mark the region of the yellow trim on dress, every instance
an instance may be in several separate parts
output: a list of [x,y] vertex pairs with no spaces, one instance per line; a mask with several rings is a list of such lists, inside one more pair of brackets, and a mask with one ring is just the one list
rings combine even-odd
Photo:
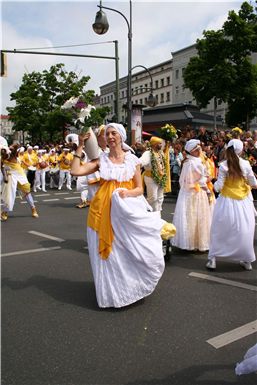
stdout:
[[225,181],[224,185],[221,191],[221,195],[224,197],[233,198],[231,199],[241,200],[245,199],[248,195],[251,189],[244,178],[236,179],[227,177]]

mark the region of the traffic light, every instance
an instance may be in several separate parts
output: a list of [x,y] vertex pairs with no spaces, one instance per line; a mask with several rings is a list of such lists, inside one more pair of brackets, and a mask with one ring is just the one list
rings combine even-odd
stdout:
[[0,67],[1,73],[1,77],[7,77],[7,57],[6,53],[1,51],[1,69]]

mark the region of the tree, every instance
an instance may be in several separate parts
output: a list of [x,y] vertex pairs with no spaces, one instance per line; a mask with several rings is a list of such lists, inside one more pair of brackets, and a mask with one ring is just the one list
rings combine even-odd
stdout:
[[[63,138],[63,134],[67,125],[72,124],[72,116],[70,112],[60,108],[66,100],[73,96],[81,95],[81,97],[86,104],[91,104],[94,96],[94,90],[89,90],[85,91],[85,87],[91,77],[85,76],[79,78],[75,72],[66,72],[64,68],[64,64],[59,64],[51,66],[49,70],[45,70],[41,73],[37,72],[28,73],[23,76],[21,87],[16,92],[11,94],[11,100],[15,100],[16,104],[15,107],[8,107],[7,109],[14,124],[14,130],[19,131],[26,131],[30,134],[32,142],[39,141],[43,141]],[[101,123],[108,112],[106,109],[97,109],[94,115],[97,123]],[[102,120],[99,122],[100,116]]]
[[251,63],[250,56],[252,52],[257,52],[257,15],[250,3],[244,2],[241,7],[237,15],[235,11],[230,11],[227,20],[223,25],[222,29],[215,31],[203,31],[204,38],[197,40],[196,47],[198,52],[198,56],[192,57],[189,62],[184,72],[184,78],[185,86],[190,89],[193,95],[200,107],[206,107],[212,98],[228,103],[228,112],[226,118],[226,123],[232,125],[245,122],[246,126],[257,113],[257,66]]

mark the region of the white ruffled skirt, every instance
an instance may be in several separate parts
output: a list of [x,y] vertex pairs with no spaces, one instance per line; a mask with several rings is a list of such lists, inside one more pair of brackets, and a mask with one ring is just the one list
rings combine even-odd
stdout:
[[116,189],[112,195],[111,210],[111,221],[114,233],[114,240],[112,246],[112,251],[106,261],[100,257],[98,251],[98,234],[92,229],[88,227],[87,232],[88,245],[90,261],[94,279],[97,300],[99,307],[103,308],[110,307],[122,307],[133,303],[151,294],[154,290],[163,273],[165,265],[162,249],[162,240],[160,235],[161,229],[165,221],[162,220],[158,212],[150,212],[151,208],[143,196],[126,198],[124,199],[120,198]]
[[209,247],[211,212],[209,201],[206,192],[202,190],[198,192],[194,191],[187,191],[181,188],[178,196],[173,219],[173,223],[177,229],[176,234],[172,240],[172,245],[184,250],[194,250],[207,251]]
[[256,212],[253,203],[252,194],[250,193],[247,198],[240,200],[231,199],[220,195],[216,201],[211,228],[210,246],[208,259],[212,259],[213,257],[226,258],[235,261],[239,261],[252,262],[256,260],[254,249],[255,218]]

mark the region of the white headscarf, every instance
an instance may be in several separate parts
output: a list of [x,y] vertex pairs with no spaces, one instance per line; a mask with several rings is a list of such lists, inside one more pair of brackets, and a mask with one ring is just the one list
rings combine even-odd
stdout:
[[227,148],[229,147],[233,147],[236,154],[239,155],[243,150],[243,142],[241,140],[237,139],[234,139],[230,140],[227,146]]
[[130,151],[134,153],[134,150],[128,145],[125,142],[127,138],[127,134],[125,129],[123,125],[122,124],[114,123],[109,123],[105,128],[105,138],[106,136],[107,128],[112,127],[120,134],[122,142],[122,148],[126,151]]
[[200,140],[195,139],[191,139],[187,141],[185,145],[185,151],[189,153],[190,153],[194,150],[199,146],[200,146]]

